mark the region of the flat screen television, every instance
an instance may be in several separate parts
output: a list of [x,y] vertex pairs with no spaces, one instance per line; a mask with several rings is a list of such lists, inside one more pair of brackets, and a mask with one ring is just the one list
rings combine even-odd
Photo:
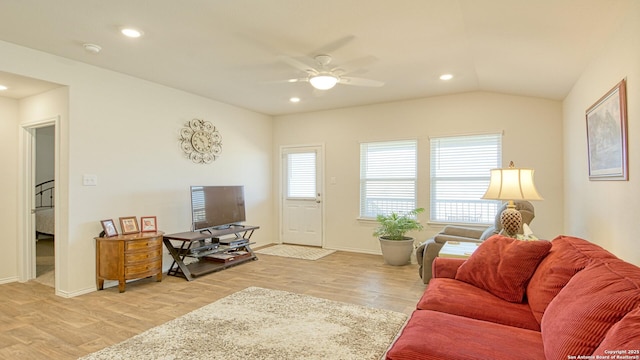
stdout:
[[245,213],[244,186],[191,186],[192,227],[193,231],[209,229],[218,229],[227,228],[232,225],[238,224],[246,220]]

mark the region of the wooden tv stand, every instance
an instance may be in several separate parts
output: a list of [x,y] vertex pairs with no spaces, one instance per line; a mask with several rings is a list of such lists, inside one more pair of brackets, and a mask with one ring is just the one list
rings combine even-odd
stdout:
[[[254,231],[260,227],[256,226],[234,225],[224,229],[186,232],[164,235],[163,241],[174,260],[167,274],[174,276],[180,276],[190,281],[199,276],[224,269],[251,260],[258,260],[250,245],[250,239]],[[198,259],[188,265],[183,261],[188,257]],[[173,245],[172,241],[181,242],[181,246],[177,247]]]

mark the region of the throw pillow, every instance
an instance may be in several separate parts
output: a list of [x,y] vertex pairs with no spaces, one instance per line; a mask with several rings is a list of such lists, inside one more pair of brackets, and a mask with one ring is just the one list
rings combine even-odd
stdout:
[[638,342],[631,342],[631,347],[607,347],[622,345],[627,341],[622,337],[616,338],[617,334],[637,334],[633,328],[627,328],[626,321],[611,334],[612,337],[603,342],[611,328],[633,310],[640,306],[640,268],[619,259],[594,260],[584,269],[576,274],[549,304],[542,318],[541,332],[545,353],[548,359],[565,359],[580,354],[593,354],[596,349],[604,344],[606,350],[638,349]]
[[585,240],[573,237],[560,235],[551,242],[552,246],[548,255],[541,261],[531,278],[527,286],[526,292],[528,303],[535,318],[540,323],[547,306],[572,278],[575,274],[585,268],[593,258],[611,258],[615,259],[615,256],[600,247]]
[[494,235],[483,242],[473,254],[458,269],[455,278],[485,290],[509,302],[522,302],[527,284],[539,263],[547,254],[551,247],[551,243],[545,240],[531,241],[522,241],[499,235]]

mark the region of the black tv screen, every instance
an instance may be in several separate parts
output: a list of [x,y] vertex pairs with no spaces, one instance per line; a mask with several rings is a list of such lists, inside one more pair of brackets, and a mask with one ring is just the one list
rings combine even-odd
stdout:
[[214,228],[224,228],[234,224],[240,223],[246,221],[245,214],[244,186],[191,186],[192,224],[193,231]]

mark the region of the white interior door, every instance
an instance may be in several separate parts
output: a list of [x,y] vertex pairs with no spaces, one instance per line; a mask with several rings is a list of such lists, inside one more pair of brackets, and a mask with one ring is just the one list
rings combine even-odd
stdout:
[[322,230],[322,176],[322,147],[308,147],[285,148],[282,152],[282,166],[283,170],[282,183],[282,243],[312,246],[322,246],[323,235]]

